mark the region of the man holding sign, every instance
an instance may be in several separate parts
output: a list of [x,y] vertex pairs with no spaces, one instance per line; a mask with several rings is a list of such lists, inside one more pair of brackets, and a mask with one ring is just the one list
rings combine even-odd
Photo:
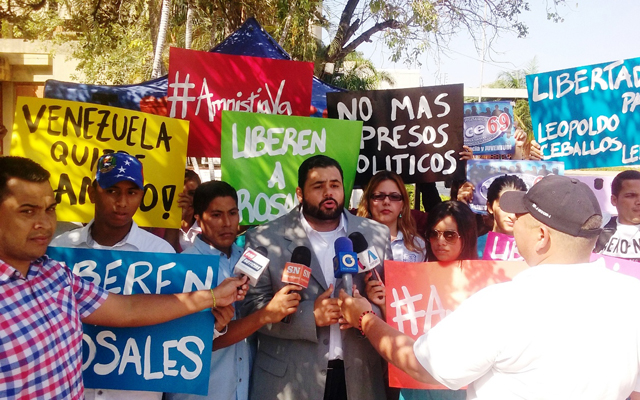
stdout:
[[517,215],[514,231],[518,249],[531,268],[520,273],[511,281],[486,287],[466,300],[452,313],[416,341],[392,328],[373,314],[367,300],[341,292],[341,309],[347,321],[360,329],[383,356],[415,379],[432,384],[441,383],[454,390],[468,384],[467,399],[625,399],[632,391],[640,389],[640,282],[636,279],[608,270],[602,261],[589,263],[591,251],[600,232],[601,212],[596,198],[587,185],[571,178],[553,175],[544,178],[527,192],[513,191],[504,193],[501,199],[501,208]]
[[0,371],[0,399],[47,398],[82,399],[84,395],[82,376],[82,323],[121,327],[151,325],[164,322],[216,306],[223,307],[243,298],[247,288],[245,279],[230,278],[215,289],[168,295],[138,295],[124,296],[109,293],[87,281],[75,276],[68,267],[48,258],[45,253],[56,226],[55,197],[49,182],[50,173],[33,161],[18,157],[0,157],[0,357],[3,361]]

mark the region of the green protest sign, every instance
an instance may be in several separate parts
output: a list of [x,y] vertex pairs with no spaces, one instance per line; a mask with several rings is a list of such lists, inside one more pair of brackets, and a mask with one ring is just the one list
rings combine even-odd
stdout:
[[320,153],[335,159],[340,163],[344,174],[345,204],[347,204],[354,184],[362,130],[362,122],[321,118],[287,116],[225,111],[222,116],[221,147],[221,165],[222,179],[232,185],[238,192],[238,203],[241,214],[241,224],[246,225],[258,224],[273,220],[287,213],[298,204],[295,192],[297,185],[297,173],[299,165],[307,158]]

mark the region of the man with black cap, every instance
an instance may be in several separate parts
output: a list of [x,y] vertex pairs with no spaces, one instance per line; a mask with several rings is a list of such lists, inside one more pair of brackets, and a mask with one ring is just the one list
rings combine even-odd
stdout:
[[547,176],[526,193],[514,191],[503,194],[500,203],[502,209],[517,215],[513,233],[519,250],[531,268],[520,273],[512,281],[490,286],[473,295],[435,327],[416,340],[400,333],[369,312],[368,302],[357,296],[353,298],[341,292],[341,310],[348,322],[361,329],[376,349],[388,360],[418,380],[430,383],[441,383],[454,390],[468,384],[467,399],[624,399],[640,387],[640,282],[636,279],[606,269],[603,262],[589,262],[591,251],[600,232],[601,213],[597,200],[587,185],[569,177]]

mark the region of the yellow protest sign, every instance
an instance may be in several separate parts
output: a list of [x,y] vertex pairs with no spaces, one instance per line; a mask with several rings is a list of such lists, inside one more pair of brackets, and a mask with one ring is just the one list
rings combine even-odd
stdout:
[[87,190],[95,176],[95,170],[98,159],[105,152],[124,151],[140,159],[143,165],[145,186],[145,192],[141,206],[134,219],[141,226],[179,228],[182,210],[177,207],[177,194],[182,191],[189,125],[186,121],[118,108],[94,104],[50,99],[18,97],[10,154],[29,158],[39,163],[51,173],[51,183],[59,203],[57,214],[59,221],[89,222],[95,212],[87,194]]

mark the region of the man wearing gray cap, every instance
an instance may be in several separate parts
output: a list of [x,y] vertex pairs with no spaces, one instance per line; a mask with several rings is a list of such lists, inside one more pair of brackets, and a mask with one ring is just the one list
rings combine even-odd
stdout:
[[596,197],[586,185],[574,179],[560,176],[547,176],[527,192],[507,192],[499,199],[502,210],[516,214],[514,235],[520,253],[531,267],[517,275],[512,281],[487,287],[463,302],[460,307],[416,341],[400,333],[372,314],[366,300],[341,293],[341,309],[348,322],[361,329],[376,349],[388,360],[416,379],[429,383],[441,383],[454,390],[468,384],[467,399],[624,399],[640,387],[640,281],[606,269],[603,262],[589,262],[591,251],[600,232],[601,213]]

